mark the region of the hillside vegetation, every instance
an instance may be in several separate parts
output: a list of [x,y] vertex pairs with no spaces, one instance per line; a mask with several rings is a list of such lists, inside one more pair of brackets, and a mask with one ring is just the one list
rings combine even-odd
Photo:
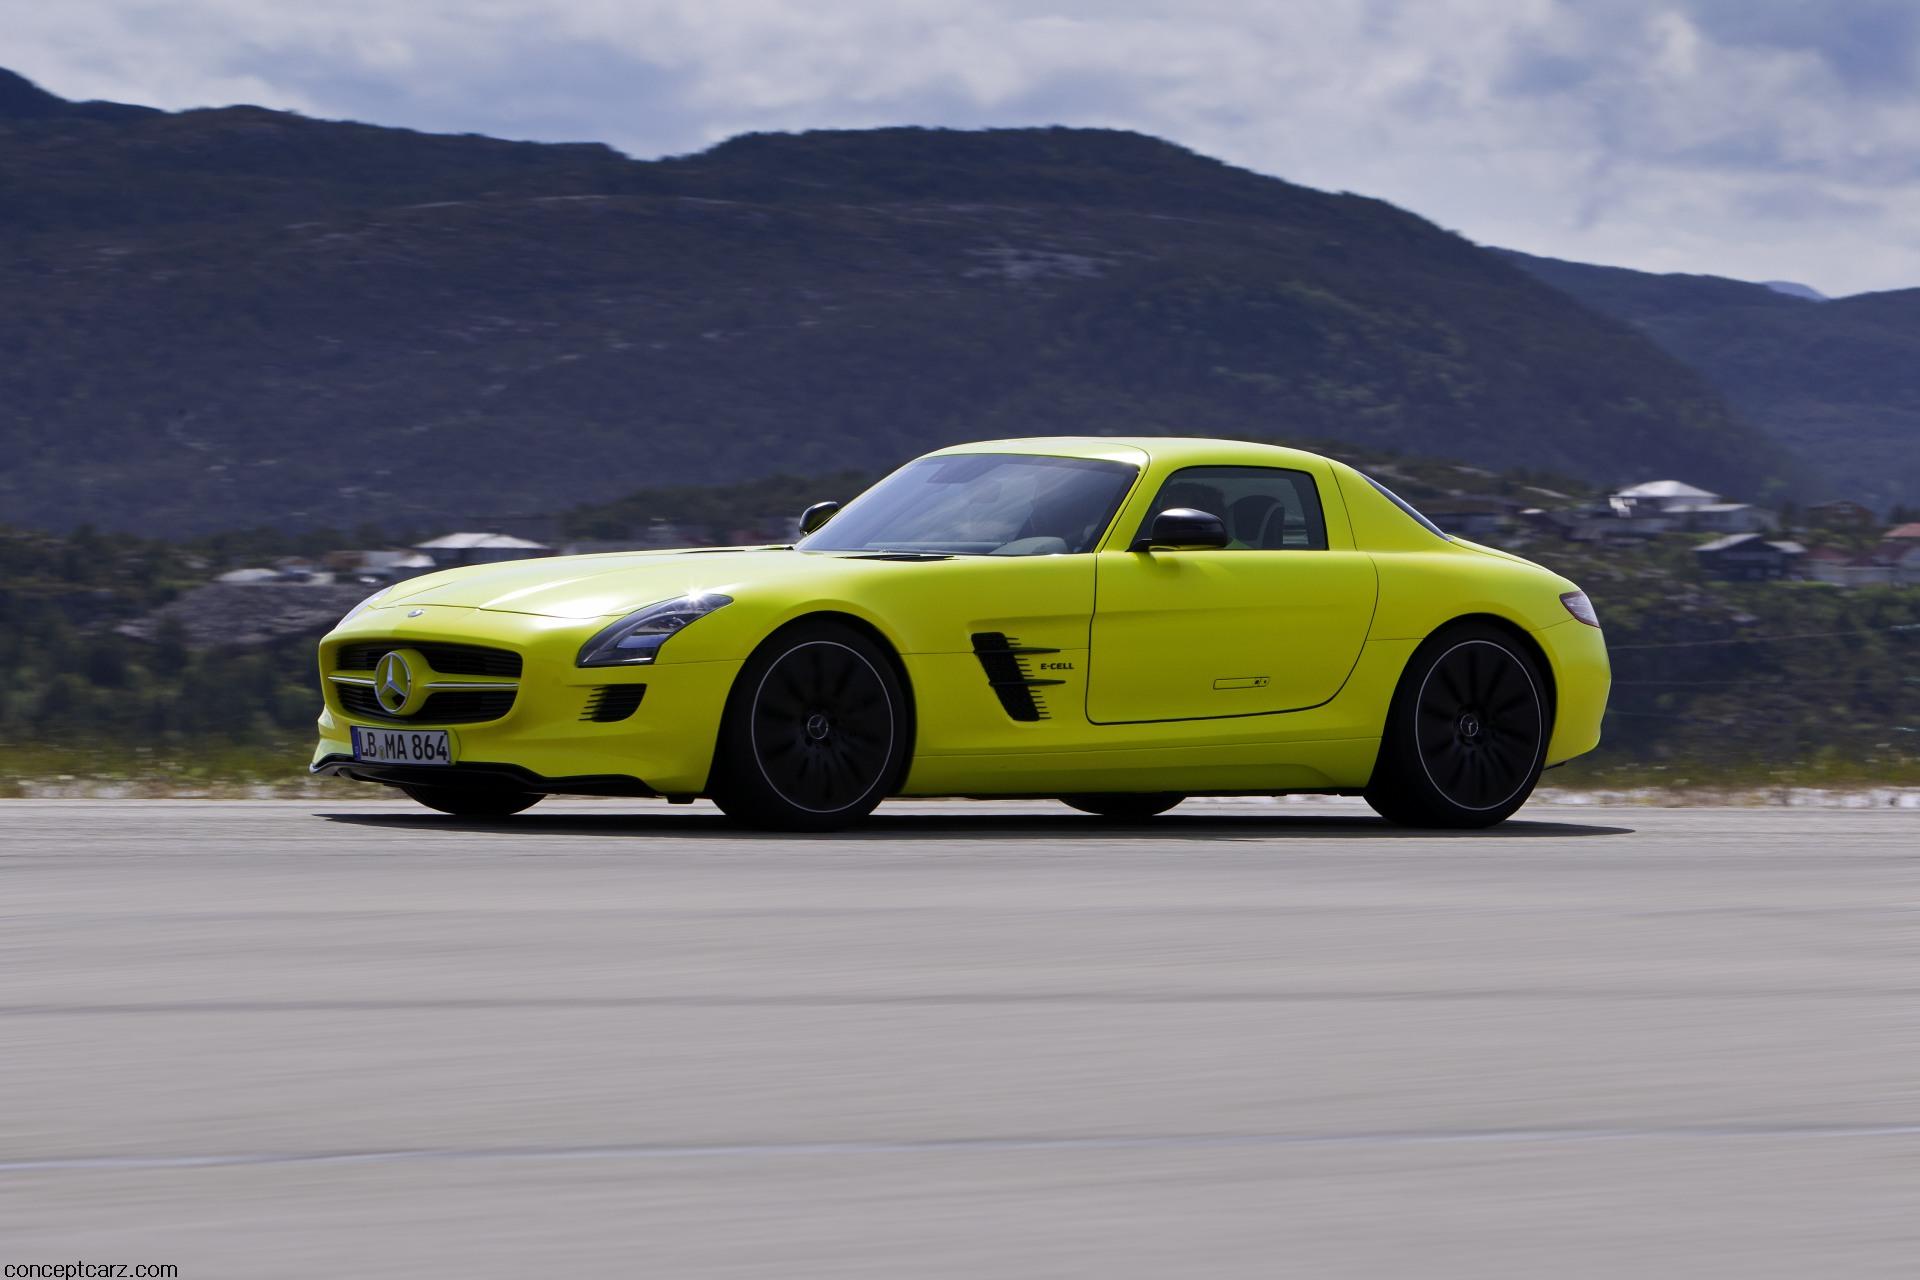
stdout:
[[1920,289],[1867,294],[1822,302],[1782,294],[1765,286],[1704,276],[1661,275],[1504,253],[1508,259],[1593,309],[1634,326],[1667,351],[1704,375],[1735,410],[1793,454],[1799,474],[1814,479],[1818,496],[1851,498],[1882,509],[1920,503]]
[[61,101],[17,81],[0,102],[0,457],[0,521],[55,530],[82,524],[174,536],[266,523],[433,527],[608,501],[639,487],[886,466],[953,440],[1036,434],[1168,433],[1325,439],[1624,481],[1671,473],[1744,497],[1785,475],[1785,462],[1696,375],[1628,327],[1579,305],[1488,252],[1386,203],[1262,178],[1141,135],[1097,130],[884,131],[741,137],[695,157],[640,163],[606,149],[427,135],[246,108],[170,113]]
[[[1607,633],[1616,679],[1601,749],[1551,777],[1570,786],[1659,779],[1720,783],[1881,781],[1920,785],[1920,588],[1841,590],[1814,583],[1727,584],[1701,578],[1685,538],[1662,539],[1645,548],[1602,548],[1537,537],[1510,542],[1514,549],[1575,579],[1593,598]],[[157,785],[239,778],[284,781],[301,778],[319,697],[311,634],[242,649],[191,649],[177,630],[162,628],[154,642],[131,639],[114,629],[221,570],[257,562],[265,554],[322,552],[336,543],[331,533],[263,541],[228,534],[183,545],[81,533],[0,533],[0,795],[11,776],[57,772],[118,776]],[[851,497],[858,481],[842,474],[715,487],[674,487],[567,514],[568,526],[597,535],[636,531],[654,517],[725,523],[726,514],[794,510],[823,496]],[[1415,501],[1478,494],[1538,496],[1542,484],[1580,498],[1571,481],[1374,453],[1349,456]],[[266,602],[300,587],[259,588]]]

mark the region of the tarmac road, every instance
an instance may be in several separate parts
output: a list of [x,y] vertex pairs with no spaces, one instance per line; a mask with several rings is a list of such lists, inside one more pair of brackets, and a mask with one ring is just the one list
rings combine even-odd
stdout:
[[1920,811],[1546,809],[1479,837],[1399,835],[1351,807],[1192,804],[1141,830],[1110,827],[1050,805],[895,806],[855,836],[799,838],[739,834],[708,810],[609,802],[547,805],[491,830],[392,804],[21,801],[0,804],[0,1263],[174,1263],[180,1276],[1258,1277],[1911,1276],[1920,1270]]

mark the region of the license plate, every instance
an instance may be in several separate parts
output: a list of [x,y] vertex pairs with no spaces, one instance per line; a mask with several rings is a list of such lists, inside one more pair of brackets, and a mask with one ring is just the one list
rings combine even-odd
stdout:
[[353,755],[356,760],[371,762],[444,766],[452,764],[449,735],[445,730],[392,730],[351,726]]

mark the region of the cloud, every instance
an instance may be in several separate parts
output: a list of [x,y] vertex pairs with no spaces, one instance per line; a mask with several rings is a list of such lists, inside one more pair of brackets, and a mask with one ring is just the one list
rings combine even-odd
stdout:
[[423,128],[556,140],[603,140],[639,156],[689,152],[741,131],[911,123],[973,126],[1060,123],[1131,127],[1294,181],[1382,196],[1486,243],[1653,269],[1806,280],[1830,292],[1920,284],[1920,8],[1899,0],[1375,0],[1249,5],[1240,0],[497,0],[333,0],[321,6],[263,5],[254,0],[67,0],[10,17],[9,64],[57,92],[183,107],[238,101]]

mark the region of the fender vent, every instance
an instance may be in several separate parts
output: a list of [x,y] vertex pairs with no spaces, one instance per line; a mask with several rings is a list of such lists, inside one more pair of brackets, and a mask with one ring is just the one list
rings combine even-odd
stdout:
[[1031,675],[1026,660],[1027,656],[1057,653],[1057,649],[1020,646],[1017,640],[1002,633],[973,633],[971,642],[989,683],[1009,716],[1016,721],[1030,722],[1050,718],[1040,688],[1065,683],[1057,679],[1036,678]]
[[634,714],[646,693],[646,684],[598,685],[589,697],[581,717],[582,720],[606,723],[625,720]]

